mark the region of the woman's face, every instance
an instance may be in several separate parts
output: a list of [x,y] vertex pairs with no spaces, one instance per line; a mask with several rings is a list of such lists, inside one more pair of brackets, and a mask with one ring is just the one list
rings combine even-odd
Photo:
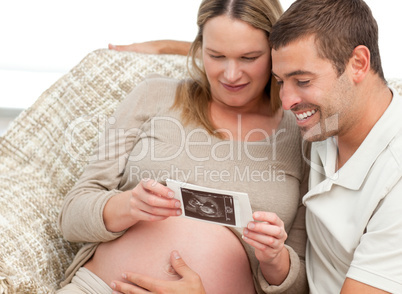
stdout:
[[204,65],[207,77],[211,87],[212,98],[213,102],[219,103],[232,108],[248,108],[259,105],[264,95],[264,89],[270,78],[271,74],[271,58],[269,42],[265,32],[263,30],[257,29],[247,23],[240,20],[235,20],[223,15],[211,19],[206,22],[203,32],[203,40],[202,49]]

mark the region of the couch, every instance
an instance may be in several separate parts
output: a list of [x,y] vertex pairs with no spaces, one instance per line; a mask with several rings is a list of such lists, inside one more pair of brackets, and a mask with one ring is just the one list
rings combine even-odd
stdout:
[[42,94],[33,105],[19,115],[11,124],[0,141],[0,293],[53,293],[57,289],[67,267],[71,262],[81,244],[72,244],[64,240],[57,226],[57,217],[65,194],[74,184],[82,172],[97,141],[99,132],[105,119],[112,114],[118,103],[146,76],[155,72],[177,78],[186,77],[186,57],[171,55],[150,55],[101,49],[90,53],[77,65]]
[[[82,244],[73,244],[64,240],[57,226],[57,218],[64,196],[78,179],[89,159],[105,120],[112,114],[117,105],[133,88],[136,84],[149,74],[156,73],[176,78],[186,78],[186,57],[174,55],[150,55],[101,49],[90,53],[76,66],[43,93],[33,105],[19,115],[12,123],[0,141],[0,293],[54,293],[63,279],[65,270]],[[389,83],[402,93],[402,80],[390,78]]]

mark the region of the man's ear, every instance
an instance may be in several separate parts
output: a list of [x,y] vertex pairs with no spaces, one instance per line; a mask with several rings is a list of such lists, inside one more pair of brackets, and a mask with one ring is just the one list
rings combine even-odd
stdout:
[[370,63],[370,52],[369,50],[366,46],[360,45],[353,50],[352,56],[349,62],[350,62],[350,66],[351,72],[354,82],[358,83],[362,81],[369,72],[371,68]]

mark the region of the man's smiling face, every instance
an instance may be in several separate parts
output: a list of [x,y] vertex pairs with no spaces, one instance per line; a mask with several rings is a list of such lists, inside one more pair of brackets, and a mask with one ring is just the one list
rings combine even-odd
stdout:
[[342,128],[348,128],[348,122],[342,120],[354,108],[353,103],[353,94],[351,80],[349,79],[346,71],[339,77],[333,65],[329,60],[321,58],[318,54],[314,36],[309,36],[292,42],[276,50],[272,50],[273,69],[272,72],[280,86],[280,95],[284,109],[290,110],[295,114],[298,126],[299,126],[305,139],[309,141],[321,141],[331,136],[338,135]]

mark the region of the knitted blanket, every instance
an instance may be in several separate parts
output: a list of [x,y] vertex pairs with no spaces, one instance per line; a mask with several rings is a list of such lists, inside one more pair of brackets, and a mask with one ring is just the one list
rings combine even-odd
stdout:
[[0,293],[53,293],[57,289],[67,267],[71,262],[80,244],[72,244],[64,240],[57,226],[57,218],[64,196],[80,176],[93,148],[97,142],[99,132],[105,119],[113,113],[118,103],[147,75],[155,73],[177,78],[186,77],[186,58],[182,56],[168,55],[150,55],[127,52],[117,52],[104,49],[95,51],[86,56],[81,62],[43,93],[31,107],[19,115],[0,139]]

